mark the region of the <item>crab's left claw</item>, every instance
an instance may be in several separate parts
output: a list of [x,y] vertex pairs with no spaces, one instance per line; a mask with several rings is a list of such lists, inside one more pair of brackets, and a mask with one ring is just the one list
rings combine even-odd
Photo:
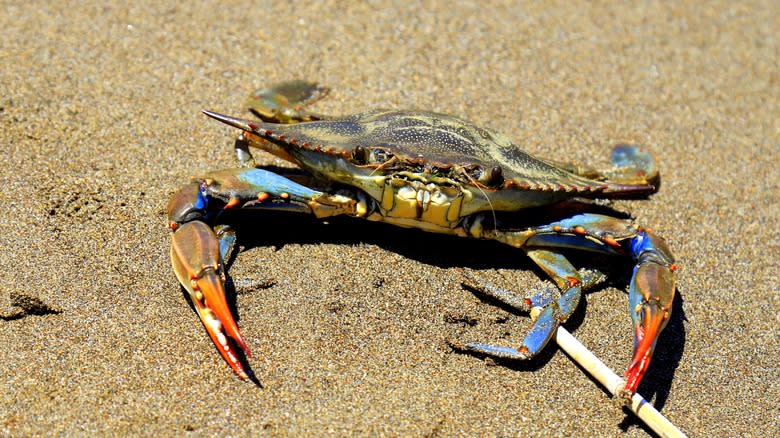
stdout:
[[629,308],[635,331],[633,358],[626,372],[627,381],[625,389],[628,393],[634,393],[647,370],[659,335],[667,323],[670,317],[676,288],[674,274],[676,268],[671,254],[664,241],[648,231],[641,230],[632,241],[631,250],[637,262],[629,289]]
[[173,267],[179,281],[188,292],[202,322],[218,351],[239,377],[243,379],[249,378],[236,351],[236,346],[249,357],[251,353],[241,335],[226,300],[224,289],[225,276],[218,239],[213,230],[203,222],[197,220],[179,225],[172,236],[171,256]]

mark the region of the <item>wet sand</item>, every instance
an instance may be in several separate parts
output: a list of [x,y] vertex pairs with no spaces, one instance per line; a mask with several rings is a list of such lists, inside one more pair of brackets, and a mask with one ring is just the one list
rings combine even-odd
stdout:
[[[470,242],[343,219],[321,224],[306,218],[258,218],[258,229],[243,229],[242,251],[231,268],[242,332],[256,355],[248,361],[262,385],[239,382],[217,354],[171,272],[165,210],[168,197],[191,176],[236,165],[231,143],[237,132],[199,114],[204,107],[240,116],[245,96],[256,87],[291,78],[317,79],[334,90],[316,109],[333,115],[375,108],[420,108],[460,115],[508,134],[527,150],[540,156],[606,165],[612,143],[638,143],[658,157],[663,184],[649,201],[622,201],[615,205],[665,237],[679,260],[679,301],[640,391],[689,436],[770,436],[778,433],[778,262],[780,90],[777,74],[780,9],[775,1],[744,4],[594,6],[562,5],[400,6],[382,2],[364,6],[301,3],[208,5],[152,2],[131,7],[28,2],[4,6],[0,19],[4,36],[0,45],[0,143],[3,149],[0,198],[0,436],[98,434],[491,436],[646,435],[643,428],[553,345],[529,364],[499,364],[451,351],[446,342],[449,336],[507,344],[517,343],[530,320],[485,302],[460,286],[459,268],[516,291],[542,287],[545,280],[521,252],[482,242]],[[632,336],[625,295],[628,266],[609,259],[618,281],[590,294],[567,327],[612,368],[622,373],[630,359]],[[282,165],[273,157],[257,154],[262,165]]]

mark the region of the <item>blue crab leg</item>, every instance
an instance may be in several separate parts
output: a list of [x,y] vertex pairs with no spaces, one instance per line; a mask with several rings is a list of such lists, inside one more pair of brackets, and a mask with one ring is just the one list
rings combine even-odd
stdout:
[[[323,98],[329,93],[330,89],[313,82],[295,80],[276,84],[269,87],[257,90],[248,97],[246,104],[250,111],[264,121],[283,124],[289,124],[326,119],[329,117],[303,109],[307,106]],[[255,167],[255,163],[249,148],[254,142],[268,143],[247,132],[241,134],[235,142],[235,148],[238,161],[242,167]],[[286,152],[279,148],[274,148],[277,156],[292,162],[296,162]],[[211,112],[204,112],[213,117]],[[273,147],[269,143],[268,147]]]
[[313,82],[297,80],[275,84],[269,87],[257,90],[250,95],[246,104],[252,112],[264,120],[279,123],[295,123],[306,121],[319,120],[326,117],[307,111],[304,107],[317,101],[326,96],[330,90]]
[[533,357],[551,338],[555,330],[575,309],[584,283],[582,278],[566,259],[557,252],[556,248],[578,249],[618,255],[629,255],[636,263],[629,288],[629,308],[635,330],[635,339],[632,360],[626,372],[627,383],[625,389],[629,393],[634,393],[649,366],[658,336],[668,321],[675,292],[674,259],[664,241],[649,230],[634,228],[628,221],[597,214],[580,214],[544,226],[514,231],[492,230],[483,235],[525,250],[528,254],[555,282],[562,291],[560,298],[543,306],[533,327],[519,348],[497,347],[481,344],[470,344],[467,349],[494,356],[521,359]]
[[[493,299],[503,304],[521,312],[530,313],[533,308],[540,308],[545,306],[552,301],[552,293],[547,287],[542,290],[528,292],[528,295],[520,295],[514,292],[477,279],[474,275],[464,271],[463,273],[467,280],[462,283],[466,287],[475,290],[480,294]],[[600,271],[595,269],[581,269],[577,272],[582,280],[582,290],[585,291],[598,284],[603,283],[606,279],[606,275]]]
[[236,233],[230,225],[222,224],[214,226],[214,232],[218,240],[221,259],[225,261],[229,260],[234,250],[237,239]]
[[539,295],[529,298],[521,298],[504,293],[496,294],[494,288],[484,288],[493,292],[488,295],[522,311],[530,311],[535,323],[523,340],[521,346],[517,348],[497,346],[481,343],[471,343],[464,345],[465,349],[474,352],[502,358],[524,360],[534,356],[545,347],[552,337],[560,323],[567,320],[576,309],[580,299],[582,290],[586,290],[604,279],[600,273],[587,273],[583,276],[567,259],[560,254],[546,249],[527,249],[526,253],[551,277],[562,292],[557,300],[543,298]]
[[635,145],[620,144],[613,147],[611,154],[612,169],[600,170],[575,163],[549,159],[545,160],[572,173],[592,179],[608,181],[614,183],[633,185],[656,184],[659,176],[658,167],[651,153],[643,151]]
[[281,209],[287,211],[312,213],[321,217],[338,214],[349,214],[355,212],[355,201],[345,196],[333,196],[305,187],[279,175],[259,169],[234,169],[215,172],[184,186],[171,199],[168,206],[169,226],[173,230],[171,250],[172,265],[178,279],[187,292],[207,332],[221,355],[239,377],[246,380],[249,376],[241,363],[237,350],[251,357],[251,352],[242,337],[228,305],[224,291],[225,275],[224,261],[234,249],[236,238],[235,233],[228,225],[218,224],[213,229],[210,225],[222,210],[232,208]]

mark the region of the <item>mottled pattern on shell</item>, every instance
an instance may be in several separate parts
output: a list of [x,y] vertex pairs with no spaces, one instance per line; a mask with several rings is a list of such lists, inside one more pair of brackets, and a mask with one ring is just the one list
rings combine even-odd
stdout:
[[609,188],[617,188],[608,183],[588,179],[570,173],[525,152],[504,135],[478,126],[454,116],[423,111],[385,111],[379,110],[352,115],[342,118],[285,125],[257,122],[255,132],[268,139],[347,158],[358,148],[382,148],[390,152],[401,162],[410,166],[424,164],[441,169],[448,169],[454,166],[463,167],[480,166],[488,170],[499,165],[505,179],[501,187],[529,190],[589,192],[599,192]]

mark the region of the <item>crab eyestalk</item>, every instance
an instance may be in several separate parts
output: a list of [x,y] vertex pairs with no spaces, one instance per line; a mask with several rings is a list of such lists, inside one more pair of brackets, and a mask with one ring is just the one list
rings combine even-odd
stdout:
[[626,372],[627,382],[624,390],[631,394],[634,393],[648,369],[659,334],[669,321],[676,288],[674,274],[676,267],[671,253],[663,240],[647,231],[641,230],[632,241],[631,250],[637,260],[629,290],[629,308],[635,331],[635,337],[632,361]]
[[189,294],[193,304],[205,328],[220,354],[238,376],[243,379],[249,378],[237,354],[236,346],[248,356],[252,355],[241,335],[226,300],[224,289],[224,273],[217,236],[209,226],[200,221],[193,221],[177,226],[172,238],[171,255],[172,264],[177,277]]

